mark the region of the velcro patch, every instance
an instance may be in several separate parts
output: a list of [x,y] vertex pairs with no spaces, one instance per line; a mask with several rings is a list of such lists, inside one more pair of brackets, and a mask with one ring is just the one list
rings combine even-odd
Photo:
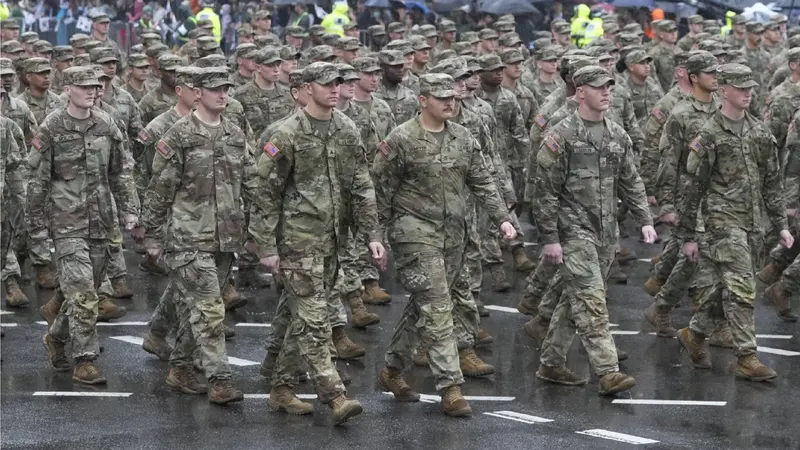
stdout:
[[550,136],[549,136],[544,140],[545,145],[551,152],[555,152],[559,150],[560,146],[554,137]]
[[788,126],[788,130],[787,133],[789,132],[793,132],[791,131],[794,130],[795,126],[795,121],[793,120],[791,120]]
[[142,143],[147,142],[151,139],[151,135],[150,134],[146,129],[142,128],[138,134],[138,138]]
[[540,128],[544,129],[547,123],[547,122],[543,115],[539,114],[535,116],[534,121]]
[[162,140],[163,141],[159,141],[156,147],[157,151],[165,158],[169,158],[173,155],[173,150],[171,148],[167,143]]
[[768,121],[770,120],[771,114],[769,110],[767,110],[764,114],[763,119],[764,121]]
[[379,145],[379,149],[382,154],[386,157],[387,157],[391,154],[393,150],[392,149],[385,140],[382,140]]
[[276,156],[280,153],[280,151],[277,146],[275,146],[270,140],[264,147],[264,149],[265,153],[274,158]]
[[663,123],[666,119],[666,115],[658,108],[654,108],[651,113],[658,121]]
[[702,145],[700,136],[698,136],[690,142],[688,146],[692,151],[697,152],[701,150],[703,146]]
[[32,146],[36,148],[37,150],[41,150],[41,149],[43,145],[42,141],[40,140],[38,136],[36,137],[34,137],[31,142]]

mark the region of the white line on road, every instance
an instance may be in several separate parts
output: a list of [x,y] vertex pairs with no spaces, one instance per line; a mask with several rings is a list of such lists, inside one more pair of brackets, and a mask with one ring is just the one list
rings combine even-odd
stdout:
[[523,243],[524,247],[535,246],[539,245],[538,244],[533,242],[525,242]]
[[783,335],[763,334],[756,334],[756,338],[759,339],[775,339],[788,340],[792,339],[793,335]]
[[767,347],[757,346],[757,351],[760,352],[767,353],[784,356],[800,356],[800,352],[791,351],[787,350]]
[[143,341],[143,338],[139,337],[131,336],[114,336],[110,338],[113,339],[137,345],[142,345]]
[[611,403],[616,404],[650,405],[690,406],[724,406],[728,403],[725,401],[704,401],[682,400],[670,400],[648,399],[615,399]]
[[[259,362],[239,358],[228,356],[228,363],[237,366],[248,366],[259,365]],[[114,336],[110,339],[113,339],[137,345],[142,345],[143,339],[139,337],[131,336]]]
[[[244,394],[244,399],[269,399],[269,394]],[[317,399],[317,394],[296,394],[296,397],[300,399],[312,400]]]
[[237,323],[236,326],[239,327],[271,327],[271,323]]
[[590,429],[592,430],[576,431],[576,433],[615,441],[637,445],[658,443],[659,441],[621,433],[600,429]]
[[[649,332],[648,335],[656,336],[658,334],[655,332]],[[669,338],[672,339],[678,339],[675,337],[671,337],[673,338]]]
[[33,393],[33,396],[67,397],[130,397],[134,393],[124,392],[84,392],[62,391],[38,391]]
[[493,412],[487,412],[482,414],[486,415],[530,424],[553,422],[553,420],[541,417],[519,413],[511,411],[495,411]]
[[19,325],[16,323],[0,323],[0,326],[5,327],[16,327]]
[[519,313],[519,311],[515,308],[501,306],[495,305],[485,305],[486,309],[504,312],[511,313]]
[[[101,327],[114,326],[148,326],[148,322],[140,321],[124,321],[120,322],[97,322],[96,325]],[[47,322],[43,321],[37,321],[36,324],[43,325],[47,325]]]
[[612,330],[611,333],[613,335],[637,335],[641,333],[638,331],[617,330]]
[[[494,396],[464,396],[464,399],[470,401],[484,401],[505,402],[514,401],[516,397]],[[441,397],[437,395],[424,394],[420,394],[420,401],[427,402],[431,403],[436,402],[436,403],[441,402]],[[384,394],[389,395],[394,395],[390,392],[384,392]]]
[[6,311],[2,310],[4,311],[0,311],[0,315],[4,315],[13,314],[15,313],[11,311]]
[[637,261],[644,262],[652,262],[652,258],[641,258],[636,260],[639,260]]

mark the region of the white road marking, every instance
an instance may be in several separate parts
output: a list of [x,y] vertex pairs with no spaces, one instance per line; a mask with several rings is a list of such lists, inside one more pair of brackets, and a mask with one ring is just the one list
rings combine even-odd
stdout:
[[616,404],[650,405],[688,406],[724,406],[728,403],[725,401],[704,401],[682,400],[670,400],[648,399],[615,399],[611,403]]
[[0,326],[3,327],[16,327],[19,325],[16,323],[0,323]]
[[788,340],[792,339],[793,335],[783,335],[763,334],[756,334],[756,338],[759,339],[773,339]]
[[[464,396],[464,399],[470,401],[484,401],[505,402],[514,401],[516,397],[492,396]],[[420,401],[428,403],[437,403],[441,402],[441,397],[437,395],[424,394],[420,394]],[[389,395],[394,395],[390,392],[384,392],[384,394]]]
[[6,311],[2,310],[4,311],[0,311],[0,315],[4,315],[13,314],[15,313],[11,311]]
[[618,330],[612,330],[611,333],[613,335],[637,335],[641,333],[638,331]]
[[619,324],[611,323],[609,323],[609,327],[619,327]]
[[[655,336],[658,334],[655,332],[649,332],[648,335]],[[677,337],[671,337],[673,338],[669,338],[672,339],[677,339]]]
[[[97,322],[96,325],[101,327],[116,326],[148,326],[148,322],[140,321],[124,321],[120,322]],[[47,325],[47,321],[37,321],[36,324],[43,325]]]
[[237,322],[236,327],[271,327],[271,323],[238,323]]
[[592,430],[576,431],[576,433],[615,441],[637,445],[650,444],[658,443],[659,441],[621,433],[600,429],[590,429]]
[[[244,399],[269,399],[269,394],[244,394]],[[312,400],[317,399],[317,394],[296,394],[297,398],[301,399]]]
[[53,254],[55,253],[55,248],[50,248],[50,253],[54,253]]
[[134,393],[126,392],[84,392],[62,391],[38,391],[31,394],[34,396],[66,397],[130,397]]
[[652,258],[641,258],[636,260],[639,260],[637,261],[644,262],[652,262]]
[[519,413],[511,411],[495,411],[493,412],[487,412],[482,414],[486,415],[530,424],[553,422],[553,420],[541,417]]
[[501,306],[495,305],[485,305],[486,309],[504,312],[511,313],[519,313],[519,311],[515,308]]
[[137,345],[142,345],[143,341],[143,338],[139,337],[131,336],[114,336],[110,338],[113,339]]
[[[228,356],[228,363],[232,365],[244,367],[247,366],[259,365],[259,362],[239,358]],[[143,338],[132,336],[114,336],[110,339],[113,339],[141,346],[143,342]]]
[[524,247],[535,246],[539,245],[538,244],[533,242],[525,242],[523,243]]
[[784,356],[800,356],[800,352],[791,351],[787,350],[767,347],[757,346],[757,351],[760,352],[767,353]]

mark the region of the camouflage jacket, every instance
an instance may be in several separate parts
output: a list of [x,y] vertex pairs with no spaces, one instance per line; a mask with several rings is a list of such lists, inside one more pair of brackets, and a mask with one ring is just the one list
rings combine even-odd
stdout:
[[133,88],[129,83],[125,83],[120,88],[130,94],[138,105],[147,93],[146,86],[143,86],[143,90],[140,91]]
[[688,33],[682,37],[676,42],[676,46],[681,50],[685,52],[690,51],[696,42],[696,37],[693,35]]
[[[648,77],[643,85],[638,85],[628,77],[627,86],[631,94],[631,98],[634,111],[634,115],[638,123],[640,129],[644,127],[646,121],[650,113],[658,101],[664,96],[664,92],[657,81],[652,77]],[[643,148],[647,143],[643,142]]]
[[[354,103],[359,106],[363,110],[367,110],[376,129],[380,141],[387,136],[390,131],[396,127],[396,120],[391,108],[385,101],[378,98],[373,95],[370,102],[359,102],[354,100]],[[368,161],[371,161],[374,154],[368,155]],[[371,149],[367,148],[368,152]]]
[[207,127],[192,113],[178,120],[157,142],[150,182],[144,198],[142,223],[146,229],[147,246],[161,248],[168,252],[189,252],[194,251],[217,252],[240,252],[246,237],[246,224],[242,201],[248,198],[254,182],[255,163],[247,146],[244,132],[229,119],[222,116],[217,138],[213,139]]
[[540,106],[543,106],[548,96],[565,83],[560,77],[556,76],[551,83],[543,83],[539,77],[536,77],[533,81],[533,87],[532,91],[536,99]]
[[441,248],[458,248],[464,245],[468,218],[472,215],[468,210],[468,190],[472,192],[492,220],[498,225],[508,219],[508,212],[491,175],[477,141],[466,128],[451,121],[446,122],[442,144],[433,135],[423,129],[417,118],[396,127],[381,144],[380,153],[376,156],[373,166],[378,206],[378,216],[381,228],[386,230],[390,243],[419,243]]
[[800,110],[795,112],[788,126],[786,141],[784,148],[779,147],[779,162],[783,168],[785,191],[784,196],[787,207],[796,208],[800,202],[800,130]]
[[238,71],[236,71],[231,75],[231,79],[234,84],[234,89],[237,89],[242,86],[246,84],[254,81],[254,77],[246,78]]
[[657,45],[648,53],[652,58],[655,71],[652,75],[654,75],[659,83],[663,91],[668,91],[672,86],[675,76],[675,71],[674,54],[683,51],[679,48],[670,49],[662,45]]
[[512,91],[515,95],[520,108],[525,129],[528,130],[532,126],[534,117],[538,112],[540,106],[537,100],[531,91],[526,87],[522,83],[518,82],[514,90]]
[[276,83],[275,88],[271,90],[265,90],[258,86],[255,80],[236,89],[231,96],[240,102],[244,110],[244,115],[252,130],[256,140],[260,137],[268,125],[290,114],[294,107],[295,103],[288,89]]
[[420,86],[419,77],[413,73],[409,73],[407,77],[402,84],[409,89],[416,95],[419,96]]
[[124,127],[119,128],[131,141],[136,138],[143,126],[141,115],[135,101],[131,95],[120,88],[111,86],[112,94],[107,102],[111,105],[112,109],[111,116],[119,123],[123,123]]
[[787,79],[791,77],[791,70],[788,65],[784,65],[777,68],[771,77],[769,82],[767,90],[770,92],[782,83]]
[[640,164],[640,173],[648,196],[655,196],[656,188],[656,178],[661,157],[659,144],[665,124],[670,116],[673,109],[679,102],[687,97],[677,85],[676,85],[656,103],[646,118],[642,128],[644,136],[644,144]]
[[38,122],[28,105],[23,101],[9,96],[4,100],[0,109],[0,115],[10,119],[19,126],[23,133],[24,137],[24,142],[17,142],[23,149],[24,153],[27,154],[27,149],[33,139],[38,132]]
[[56,110],[66,106],[66,102],[60,99],[57,94],[48,89],[45,93],[45,97],[41,98],[41,99],[33,97],[30,90],[28,89],[17,96],[17,99],[23,102],[29,107],[35,118],[37,123],[42,123],[49,114]]
[[573,97],[568,97],[562,102],[549,102],[544,105],[534,119],[534,124],[530,130],[531,142],[527,160],[526,171],[525,202],[531,201],[534,194],[535,183],[538,172],[537,167],[537,156],[545,133],[551,125],[554,125],[565,118],[571,115],[577,108],[578,104]]
[[509,167],[520,168],[524,167],[530,145],[530,140],[520,106],[514,93],[503,87],[499,87],[498,95],[494,101],[486,91],[479,89],[475,91],[475,95],[488,103],[492,106],[497,126],[494,131],[493,138],[496,146],[500,151],[502,159]]
[[756,92],[761,92],[765,87],[762,82],[763,78],[767,73],[767,69],[771,56],[765,49],[760,46],[754,49],[751,49],[746,46],[741,49],[747,62],[747,66],[752,70],[753,74],[754,80],[759,83],[759,87],[756,88]]
[[604,119],[605,129],[603,141],[599,147],[588,141],[588,132],[581,117],[576,112],[548,129],[537,156],[538,172],[533,205],[542,244],[558,243],[573,240],[588,240],[597,245],[615,245],[618,241],[617,201],[619,197],[641,225],[653,225],[642,182],[636,169],[631,140],[622,128],[608,118]]
[[24,210],[25,198],[25,188],[27,181],[26,159],[24,142],[21,141],[22,131],[12,120],[0,116],[0,193],[2,197],[2,205],[0,212],[1,222],[5,224],[16,223],[15,217]]
[[386,102],[389,106],[394,115],[397,124],[401,124],[415,117],[419,112],[419,103],[417,97],[412,90],[402,85],[398,85],[395,87],[389,87],[386,82],[381,84],[373,96]]
[[134,140],[133,145],[133,157],[140,169],[147,174],[146,177],[149,180],[151,176],[156,144],[173,125],[181,118],[177,113],[174,106],[154,119],[143,128]]
[[787,130],[794,114],[800,106],[800,85],[793,83],[790,77],[782,83],[776,88],[770,92],[765,101],[767,109],[764,115],[764,121],[776,139],[778,144],[778,148],[782,149],[786,141]]
[[352,101],[350,101],[346,108],[341,111],[349,118],[353,121],[360,133],[362,142],[366,151],[367,158],[375,156],[379,142],[383,139],[378,135],[376,126],[372,120],[370,112]]
[[644,137],[634,113],[634,108],[630,91],[623,86],[615,86],[612,86],[612,97],[611,106],[607,113],[607,117],[624,128],[632,140],[633,148],[636,155],[640,155],[644,144]]
[[160,78],[156,77],[151,74],[145,82],[145,92],[149,92],[153,91],[157,89],[161,86],[161,82]]
[[177,101],[177,96],[173,93],[166,93],[160,85],[156,89],[149,91],[139,103],[138,106],[140,110],[142,123],[146,124],[149,123],[158,116],[176,105]]

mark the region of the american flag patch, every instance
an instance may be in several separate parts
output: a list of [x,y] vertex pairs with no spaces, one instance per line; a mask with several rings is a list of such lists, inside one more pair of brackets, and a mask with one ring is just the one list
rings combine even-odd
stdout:
[[163,157],[168,158],[172,155],[173,151],[172,150],[167,143],[162,140],[163,141],[159,141],[156,147],[157,150]]
[[546,126],[547,122],[543,115],[539,114],[535,116],[534,121],[540,128],[544,128]]
[[789,123],[788,127],[788,131],[786,132],[791,132],[795,127],[795,121],[793,120]]
[[41,148],[43,144],[37,135],[31,142],[32,146],[36,148],[37,150],[41,150]]
[[666,115],[658,108],[654,108],[652,111],[652,115],[657,118],[660,122],[662,122],[666,119]]
[[769,109],[764,113],[763,120],[765,121],[769,121],[771,116]]
[[141,129],[137,136],[140,141],[145,142],[149,141],[151,138],[151,136],[147,130],[143,128],[144,129]]
[[560,146],[556,140],[552,136],[548,136],[544,141],[545,145],[551,152],[555,152],[559,150]]
[[692,151],[696,152],[701,150],[702,148],[700,137],[698,136],[690,142],[688,146]]
[[386,157],[387,157],[391,154],[392,150],[391,148],[385,140],[382,140],[379,145],[379,149],[382,154]]
[[280,153],[280,150],[270,141],[264,146],[264,150],[270,157],[274,157]]
[[770,105],[772,100],[770,95],[769,94],[766,98],[765,103],[766,105]]

